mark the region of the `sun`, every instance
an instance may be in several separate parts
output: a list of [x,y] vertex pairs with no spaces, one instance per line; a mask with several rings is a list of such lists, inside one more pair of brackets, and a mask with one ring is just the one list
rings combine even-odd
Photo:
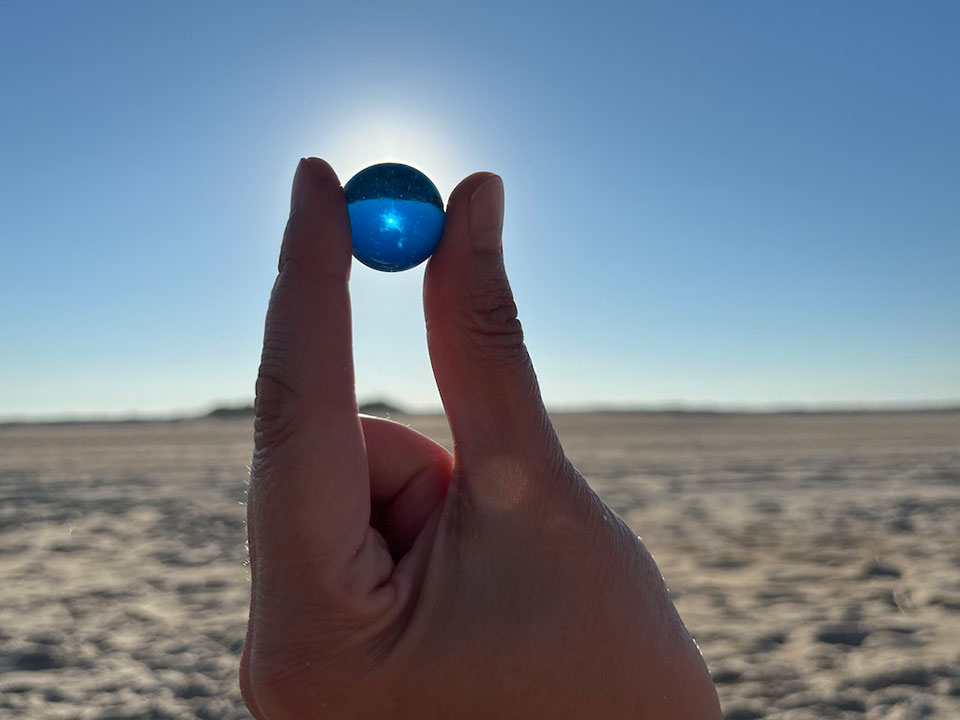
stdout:
[[381,231],[396,231],[402,233],[404,229],[404,224],[402,215],[398,214],[392,206],[391,209],[381,215]]
[[463,152],[459,149],[452,133],[436,118],[429,118],[399,111],[384,114],[381,107],[365,110],[355,109],[332,125],[316,142],[316,153],[329,161],[344,184],[355,174],[364,168],[377,163],[396,162],[409,165],[423,172],[434,182],[444,199],[459,180],[464,167]]

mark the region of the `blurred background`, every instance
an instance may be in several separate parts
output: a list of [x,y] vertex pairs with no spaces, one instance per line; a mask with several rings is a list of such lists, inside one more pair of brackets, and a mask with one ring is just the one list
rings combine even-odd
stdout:
[[[495,170],[506,184],[505,255],[530,350],[567,451],[595,487],[650,545],[716,678],[728,718],[960,718],[960,200],[960,5],[934,2],[316,3],[0,2],[0,477],[0,716],[39,718],[245,717],[234,682],[246,607],[243,506],[252,428],[244,412],[206,412],[249,405],[293,172],[301,155],[323,156],[345,180],[376,161],[403,161],[429,174],[445,197],[471,171]],[[426,351],[420,296],[422,269],[386,275],[355,264],[352,279],[358,396],[448,442]]]

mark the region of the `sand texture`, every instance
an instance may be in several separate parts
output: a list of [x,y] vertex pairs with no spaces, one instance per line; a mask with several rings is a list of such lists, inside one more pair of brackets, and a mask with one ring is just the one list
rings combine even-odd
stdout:
[[[640,534],[657,559],[683,616],[702,648],[718,686],[727,720],[846,718],[960,718],[960,413],[779,416],[572,414],[554,418],[568,453],[601,495]],[[247,610],[248,571],[244,564],[244,500],[252,431],[249,419],[150,424],[0,428],[0,718],[246,718],[235,679]],[[446,443],[443,418],[419,417],[405,420]]]

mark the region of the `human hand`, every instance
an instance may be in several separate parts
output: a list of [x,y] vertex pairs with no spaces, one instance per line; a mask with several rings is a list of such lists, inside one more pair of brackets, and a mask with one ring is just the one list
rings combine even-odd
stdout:
[[671,603],[655,563],[634,534],[596,496],[566,458],[541,401],[501,258],[503,187],[497,175],[470,175],[451,193],[443,238],[425,273],[424,301],[430,357],[454,440],[454,454],[401,424],[359,416],[354,391],[348,280],[351,261],[350,230],[343,191],[333,170],[320,159],[301,160],[294,182],[291,213],[281,249],[280,270],[271,297],[257,388],[255,450],[247,510],[252,581],[250,617],[239,675],[244,699],[257,720],[317,718],[604,718],[714,720],[721,717],[715,692],[699,653]]

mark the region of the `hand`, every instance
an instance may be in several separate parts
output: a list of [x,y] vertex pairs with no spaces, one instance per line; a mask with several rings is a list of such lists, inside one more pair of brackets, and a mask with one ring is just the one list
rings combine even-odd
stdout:
[[333,170],[320,159],[300,161],[268,315],[257,390],[254,458],[247,511],[252,581],[250,617],[239,675],[244,699],[258,720],[321,718],[490,718],[719,719],[716,694],[698,651],[672,605],[656,565],[634,534],[598,499],[565,456],[543,406],[504,269],[501,248],[504,186],[497,175],[470,175],[451,193],[443,238],[425,273],[424,302],[431,360],[454,439],[454,454],[401,424],[359,416],[354,392],[348,281],[351,258],[350,230],[343,191]]

